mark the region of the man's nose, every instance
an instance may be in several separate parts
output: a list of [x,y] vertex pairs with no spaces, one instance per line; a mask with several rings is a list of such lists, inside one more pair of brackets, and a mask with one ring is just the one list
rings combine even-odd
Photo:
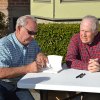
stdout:
[[87,34],[85,30],[83,33],[83,36],[87,36]]

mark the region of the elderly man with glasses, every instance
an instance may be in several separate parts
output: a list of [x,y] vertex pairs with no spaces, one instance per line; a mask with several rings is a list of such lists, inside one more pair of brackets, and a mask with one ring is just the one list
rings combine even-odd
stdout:
[[42,53],[41,52],[40,48],[35,40],[34,39],[35,34],[36,36],[37,30],[37,26],[36,19],[30,15],[26,15],[24,16],[20,16],[22,17],[18,18],[16,25],[16,31],[13,33],[9,34],[9,35],[4,37],[0,39],[0,100],[34,100],[34,99],[30,93],[27,89],[21,89],[17,88],[16,84],[19,79],[24,75],[27,73],[32,72],[30,73],[38,72],[40,71],[42,67],[46,65],[47,59],[47,57]]

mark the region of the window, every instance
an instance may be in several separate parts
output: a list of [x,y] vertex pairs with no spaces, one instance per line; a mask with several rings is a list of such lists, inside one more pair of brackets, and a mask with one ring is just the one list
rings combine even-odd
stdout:
[[51,2],[51,0],[34,0],[34,2]]
[[100,1],[100,0],[59,0],[62,2],[82,2],[93,1]]

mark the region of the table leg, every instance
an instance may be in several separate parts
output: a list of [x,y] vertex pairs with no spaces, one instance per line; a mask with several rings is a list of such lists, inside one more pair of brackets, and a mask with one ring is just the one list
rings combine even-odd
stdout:
[[48,90],[40,90],[40,100],[48,100]]

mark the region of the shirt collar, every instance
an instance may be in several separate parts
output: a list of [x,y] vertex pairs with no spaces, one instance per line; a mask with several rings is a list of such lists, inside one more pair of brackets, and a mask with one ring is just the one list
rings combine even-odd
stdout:
[[15,31],[12,35],[13,38],[15,43],[21,48],[24,48],[24,44],[23,46],[18,40],[15,34]]
[[99,32],[94,38],[92,42],[87,45],[92,46],[96,44],[97,44],[97,43],[100,39],[99,40],[100,36],[99,34],[100,34]]

